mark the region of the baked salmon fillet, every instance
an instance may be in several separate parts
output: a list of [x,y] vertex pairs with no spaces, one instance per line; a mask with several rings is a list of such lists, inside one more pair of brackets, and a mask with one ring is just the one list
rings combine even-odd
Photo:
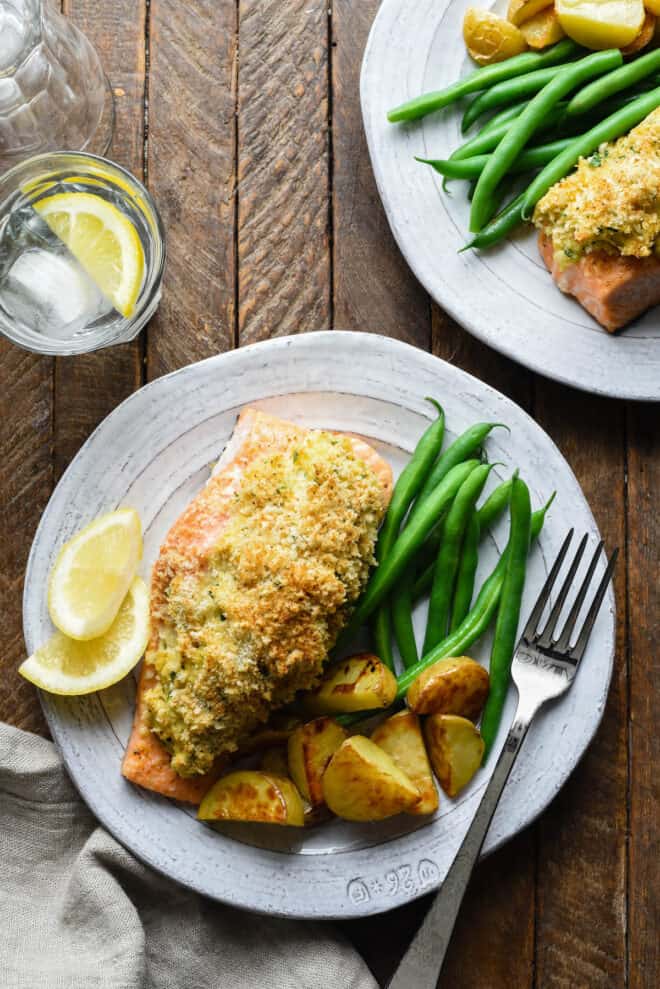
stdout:
[[152,571],[150,608],[151,634],[138,685],[134,724],[122,766],[123,775],[136,784],[182,801],[198,803],[238,746],[277,708],[317,682],[329,652],[369,577],[379,525],[389,502],[392,486],[391,468],[366,442],[354,436],[306,429],[250,407],[240,414],[233,435],[207,484],[170,529]]
[[660,304],[660,123],[659,107],[626,136],[613,143],[602,145],[595,154],[580,160],[575,171],[552,187],[536,206],[533,220],[540,232],[539,244],[541,256],[561,291],[571,295],[610,333],[618,330],[653,306]]
[[542,233],[539,237],[539,252],[559,289],[566,294],[572,295],[608,332],[614,332],[622,328],[652,307],[660,304],[660,258],[655,256],[642,258],[619,256],[597,252],[588,254],[576,262],[562,267],[557,261],[552,239]]

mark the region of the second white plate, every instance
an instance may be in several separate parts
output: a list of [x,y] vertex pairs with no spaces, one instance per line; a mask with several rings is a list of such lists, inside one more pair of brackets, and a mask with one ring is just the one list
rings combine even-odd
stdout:
[[466,54],[462,36],[462,19],[470,0],[384,0],[373,25],[362,66],[361,95],[363,118],[375,176],[392,231],[410,267],[432,297],[474,336],[533,370],[582,390],[614,397],[642,400],[660,400],[660,311],[657,307],[615,336],[606,333],[575,301],[559,292],[539,257],[534,234],[519,234],[490,251],[457,253],[469,238],[467,183],[452,182],[447,195],[442,191],[440,178],[427,166],[417,163],[413,156],[445,158],[466,139],[460,135],[461,106],[450,107],[413,124],[391,125],[385,117],[388,110],[423,92],[445,87],[475,67]]

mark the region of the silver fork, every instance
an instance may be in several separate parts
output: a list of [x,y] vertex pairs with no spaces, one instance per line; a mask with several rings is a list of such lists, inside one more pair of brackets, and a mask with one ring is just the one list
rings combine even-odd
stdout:
[[602,540],[598,545],[560,635],[554,639],[555,627],[572,586],[587,543],[587,534],[582,538],[543,630],[539,632],[539,624],[574,534],[572,529],[568,534],[550,571],[518,644],[512,663],[512,678],[518,690],[518,706],[502,751],[466,836],[443,883],[420,928],[388,985],[388,989],[435,989],[459,909],[472,872],[503,790],[533,718],[542,705],[566,692],[574,680],[615,566],[618,548],[612,553],[583,624],[572,646],[571,640],[603,547]]

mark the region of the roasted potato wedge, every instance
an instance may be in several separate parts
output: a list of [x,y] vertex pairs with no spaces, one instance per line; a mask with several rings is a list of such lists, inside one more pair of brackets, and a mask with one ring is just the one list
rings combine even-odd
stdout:
[[438,713],[460,715],[474,721],[478,718],[488,695],[489,687],[489,679],[488,672],[476,662],[468,657],[457,657],[440,660],[419,675],[408,690],[407,701],[409,709],[418,714],[433,714]]
[[545,9],[554,7],[554,0],[510,0],[507,13],[507,19],[513,24],[519,27],[526,21],[534,17],[541,11]]
[[198,819],[211,821],[224,820],[260,822],[283,825],[304,826],[304,809],[301,797],[293,783],[285,777],[261,771],[244,770],[230,773],[216,782],[203,798],[198,811]]
[[375,729],[370,739],[386,752],[400,769],[404,772],[419,791],[420,799],[417,805],[412,809],[412,813],[421,815],[434,813],[438,806],[438,796],[421,729],[419,717],[409,710],[403,710],[390,717]]
[[354,821],[368,821],[381,820],[405,811],[413,811],[420,799],[419,792],[407,775],[401,771],[390,756],[371,740],[363,736],[355,735],[345,740],[333,756],[323,777],[323,795],[328,808],[341,818]]
[[501,18],[488,11],[470,7],[466,12],[463,23],[463,35],[469,54],[476,63],[483,66],[507,59],[526,50],[526,41],[518,28],[508,21]]
[[298,727],[290,737],[288,743],[288,771],[302,796],[313,806],[323,804],[322,777],[332,756],[347,737],[347,733],[339,724],[328,717],[321,717]]
[[657,17],[648,8],[645,14],[645,18],[639,33],[632,43],[621,49],[623,55],[628,56],[634,54],[648,46],[656,34]]
[[484,743],[478,730],[472,722],[460,716],[448,714],[434,714],[427,718],[424,725],[424,731],[430,760],[441,787],[448,796],[453,798],[472,778],[481,764],[484,750]]
[[262,755],[260,762],[260,769],[267,773],[273,773],[280,776],[288,777],[290,776],[288,764],[287,751],[286,747],[282,746],[274,746],[265,750]]
[[364,652],[329,665],[317,687],[301,696],[301,705],[306,712],[312,716],[345,713],[387,707],[392,703],[396,695],[397,686],[395,676],[374,654]]
[[560,23],[554,7],[548,7],[522,23],[519,28],[530,48],[535,49],[542,49],[559,41],[564,37],[565,33]]
[[645,15],[643,0],[556,0],[556,8],[559,19],[566,34],[579,44],[592,49],[623,48],[632,44],[642,28]]

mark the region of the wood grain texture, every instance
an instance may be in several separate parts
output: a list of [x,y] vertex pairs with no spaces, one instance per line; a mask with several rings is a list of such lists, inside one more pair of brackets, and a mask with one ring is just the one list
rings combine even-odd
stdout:
[[240,0],[240,53],[238,95],[238,328],[240,344],[274,336],[330,327],[331,306],[328,187],[328,5],[326,0]]
[[3,647],[0,651],[0,718],[24,729],[47,735],[47,728],[34,687],[17,674],[17,667],[25,657],[22,615],[22,597],[25,566],[34,533],[52,488],[52,398],[53,364],[52,359],[26,353],[0,337],[0,609],[3,619]]
[[660,789],[658,769],[660,762],[660,734],[658,730],[658,684],[660,680],[660,594],[658,582],[658,562],[660,558],[660,524],[658,510],[658,492],[660,488],[660,440],[658,432],[658,406],[631,406],[628,417],[628,495],[630,540],[628,546],[628,595],[630,654],[630,869],[628,879],[629,925],[629,989],[654,989],[660,980]]
[[[626,984],[626,923],[627,681],[625,651],[625,562],[622,558],[617,569],[615,585],[618,623],[615,668],[605,714],[596,738],[567,785],[539,823],[536,966],[538,987],[545,989],[619,989]],[[538,378],[536,387],[535,418],[553,437],[571,465],[589,501],[608,550],[625,545],[625,482],[623,405],[588,397]]]
[[147,371],[149,379],[232,347],[234,335],[234,212],[235,106],[237,12],[234,0],[200,0],[193,4],[182,4],[176,0],[151,0],[150,9],[148,184],[161,212],[167,234],[167,259],[161,305],[148,330]]
[[379,5],[378,0],[335,0],[333,5],[331,59],[332,97],[332,186],[334,327],[338,329],[366,330],[397,338],[429,350],[431,339],[429,298],[406,265],[395,243],[379,198],[368,155],[359,105],[359,77],[362,54],[373,18]]
[[[87,36],[98,52],[113,89],[116,115],[114,137],[107,155],[141,179],[143,175],[146,0],[117,0],[112,4],[98,4],[92,0],[65,0],[64,11]],[[55,409],[54,454],[55,476],[59,477],[81,445],[99,422],[121,401],[141,384],[143,339],[76,358],[55,359]]]

